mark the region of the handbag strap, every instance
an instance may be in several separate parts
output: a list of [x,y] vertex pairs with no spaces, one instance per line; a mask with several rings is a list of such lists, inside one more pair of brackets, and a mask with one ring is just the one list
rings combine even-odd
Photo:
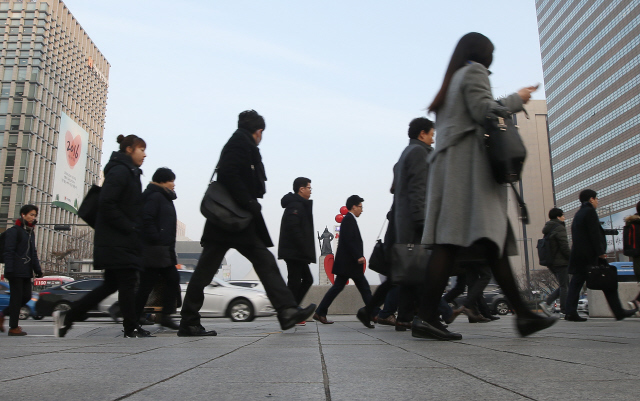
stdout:
[[212,174],[212,175],[209,182],[210,183],[212,182],[214,177],[217,173],[219,165],[219,163],[215,168],[213,173]]
[[520,194],[517,191],[515,187],[515,183],[510,183],[510,184],[516,197],[518,203],[520,208],[520,216],[522,223],[526,225],[527,224],[529,223],[529,219],[528,210],[524,201]]
[[378,235],[376,241],[380,239],[384,228],[386,223],[387,223],[387,221],[386,216],[383,222],[382,226]]

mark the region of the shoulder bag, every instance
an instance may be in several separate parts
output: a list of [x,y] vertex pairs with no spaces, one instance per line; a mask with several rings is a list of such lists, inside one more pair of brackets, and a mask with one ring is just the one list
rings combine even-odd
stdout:
[[201,212],[211,224],[223,230],[231,232],[239,232],[246,228],[252,220],[252,214],[248,211],[240,207],[222,184],[217,181],[212,181],[217,171],[217,167],[213,173],[208,187],[201,203]]
[[381,235],[385,225],[386,219],[385,219],[375,244],[370,258],[368,264],[369,269],[385,276],[389,276],[390,270],[389,264],[386,257],[384,249],[384,245],[381,239]]
[[424,282],[426,275],[427,264],[431,254],[431,250],[427,248],[427,245],[421,244],[394,244],[391,249],[391,279],[394,284],[403,285],[418,285]]
[[93,184],[87,193],[80,206],[78,210],[77,215],[89,225],[90,227],[95,228],[95,225],[97,217],[99,204],[99,198],[101,190],[101,187],[95,184]]
[[587,268],[587,277],[586,282],[587,288],[594,290],[617,290],[618,286],[617,271],[616,267],[601,259],[600,259],[598,264]]

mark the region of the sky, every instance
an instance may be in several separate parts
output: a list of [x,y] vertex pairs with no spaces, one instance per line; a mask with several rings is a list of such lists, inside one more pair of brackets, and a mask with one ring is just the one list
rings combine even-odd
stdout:
[[[265,2],[238,0],[231,2],[195,0],[109,1],[66,0],[65,4],[111,64],[102,161],[103,166],[117,146],[116,137],[120,134],[141,136],[147,143],[147,157],[142,167],[144,187],[158,167],[167,166],[176,173],[177,218],[187,225],[187,237],[199,241],[205,220],[199,212],[200,203],[223,146],[237,127],[238,113],[253,108],[266,118],[266,127],[260,147],[268,178],[262,211],[276,247],[270,249],[276,254],[282,210],[279,199],[292,190],[292,181],[300,175],[312,179],[315,229],[322,232],[327,225],[332,230],[334,218],[349,196],[356,193],[365,199],[358,223],[363,237],[365,257],[369,257],[391,203],[392,168],[408,142],[407,125],[415,117],[428,116],[425,109],[439,89],[452,52],[459,38],[472,30],[487,35],[495,45],[491,79],[495,97],[509,94],[525,86],[541,84],[533,99],[544,99],[543,78],[534,0],[381,1],[316,2],[278,1]],[[243,278],[251,264],[234,250],[226,254],[234,279]],[[367,277],[372,284],[380,282],[376,273],[367,270]],[[310,265],[317,285],[318,264]],[[286,279],[286,264],[279,260],[280,269]]]

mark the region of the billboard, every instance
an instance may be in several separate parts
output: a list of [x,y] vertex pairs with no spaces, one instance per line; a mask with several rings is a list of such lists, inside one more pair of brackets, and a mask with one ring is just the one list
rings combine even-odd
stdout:
[[53,204],[66,210],[76,213],[84,194],[84,185],[88,146],[88,133],[77,124],[66,114],[62,112],[58,141],[57,155],[53,188]]

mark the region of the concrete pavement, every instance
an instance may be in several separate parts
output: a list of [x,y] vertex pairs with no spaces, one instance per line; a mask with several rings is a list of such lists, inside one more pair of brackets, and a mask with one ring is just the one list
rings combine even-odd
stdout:
[[411,338],[410,332],[395,332],[392,327],[378,325],[375,329],[367,329],[352,316],[329,316],[337,321],[331,326],[314,322],[282,333],[275,318],[262,318],[250,323],[233,323],[226,319],[203,319],[205,327],[220,332],[216,338],[181,338],[156,326],[145,326],[156,332],[157,338],[139,339],[122,339],[121,325],[94,319],[75,325],[66,338],[53,338],[51,319],[21,321],[22,327],[31,335],[18,338],[0,334],[0,393],[5,400],[264,400],[467,400],[639,400],[637,385],[640,375],[640,320],[591,319],[585,323],[559,321],[553,328],[525,339],[517,337],[513,328],[514,316],[506,316],[494,323],[470,324],[460,317],[450,328],[463,334],[463,341],[441,342]]

